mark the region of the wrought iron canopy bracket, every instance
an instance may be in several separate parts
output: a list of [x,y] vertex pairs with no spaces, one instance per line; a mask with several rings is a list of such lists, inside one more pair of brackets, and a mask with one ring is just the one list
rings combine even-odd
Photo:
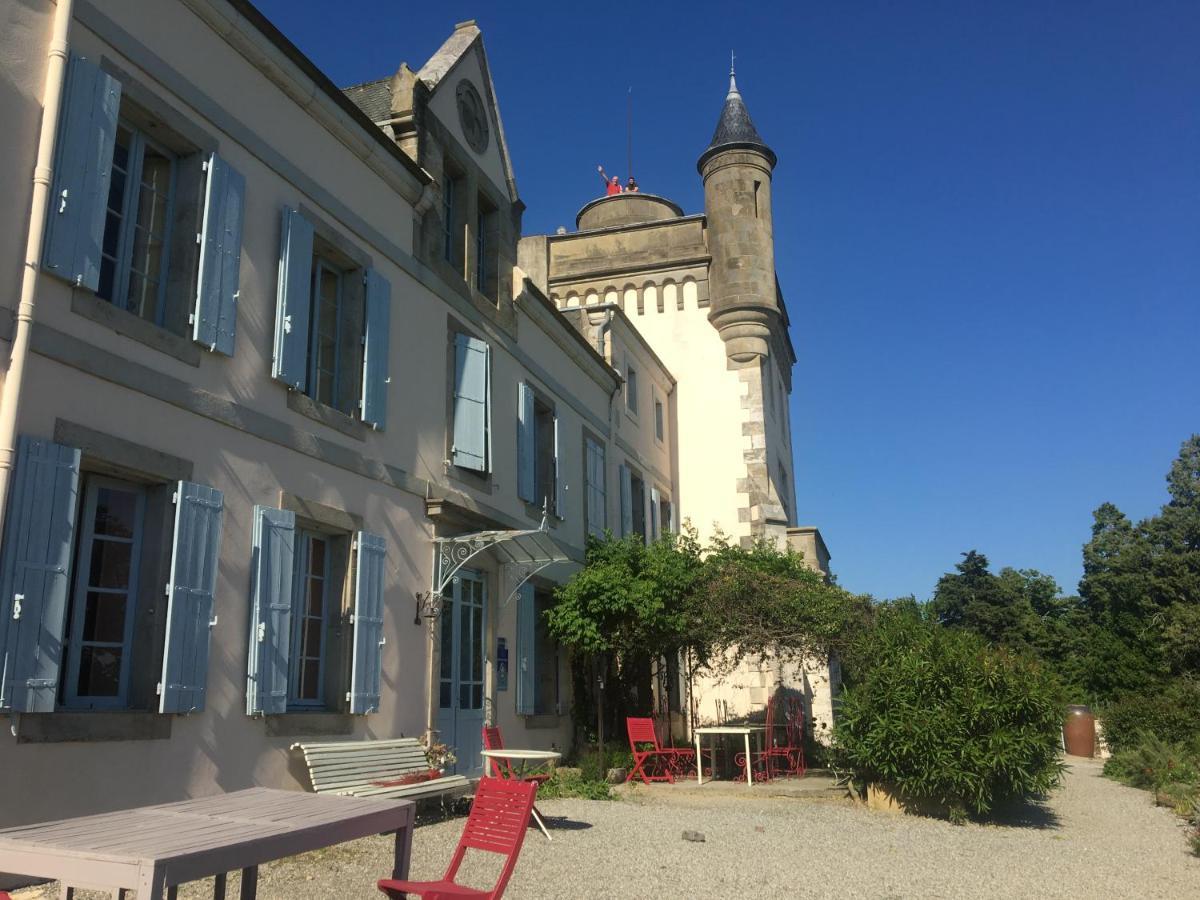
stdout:
[[435,562],[431,598],[439,609],[447,590],[461,570],[476,557],[490,550],[500,564],[501,587],[504,606],[510,602],[524,582],[538,572],[556,563],[569,561],[568,557],[549,535],[547,519],[543,518],[540,528],[527,530],[498,530],[435,538]]

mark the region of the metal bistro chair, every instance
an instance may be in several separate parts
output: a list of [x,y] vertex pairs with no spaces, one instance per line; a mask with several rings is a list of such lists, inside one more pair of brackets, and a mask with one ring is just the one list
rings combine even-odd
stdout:
[[648,784],[654,781],[665,781],[673,784],[675,780],[673,769],[683,757],[689,760],[694,760],[694,751],[677,748],[662,748],[652,718],[638,717],[627,717],[627,731],[634,763],[626,781],[631,781],[636,777],[641,777],[644,783]]
[[[461,897],[500,899],[512,875],[523,843],[536,794],[537,784],[530,782],[484,777],[479,781],[471,810],[458,845],[443,878],[437,881],[420,882],[385,879],[379,881],[377,887],[390,898],[400,900],[408,895],[436,898]],[[457,884],[454,880],[468,849],[485,851],[507,857],[502,870],[492,890],[479,890]]]

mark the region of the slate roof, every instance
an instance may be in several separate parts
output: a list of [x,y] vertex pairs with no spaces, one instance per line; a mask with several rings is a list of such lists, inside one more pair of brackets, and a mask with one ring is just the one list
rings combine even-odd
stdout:
[[729,91],[710,145],[701,156],[697,164],[697,169],[702,169],[704,164],[710,157],[723,150],[744,148],[757,150],[767,156],[773,168],[776,161],[776,155],[765,143],[757,131],[731,72]]
[[343,93],[369,118],[377,124],[392,118],[391,109],[392,98],[391,93],[391,77],[348,87],[343,89]]

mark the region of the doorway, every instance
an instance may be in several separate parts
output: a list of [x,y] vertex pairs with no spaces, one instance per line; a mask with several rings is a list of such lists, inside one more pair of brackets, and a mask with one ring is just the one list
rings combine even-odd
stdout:
[[487,601],[486,581],[481,573],[460,571],[454,579],[451,595],[443,604],[439,622],[439,670],[437,727],[441,742],[453,748],[457,759],[453,772],[471,778],[483,775],[482,730],[484,719],[486,615]]

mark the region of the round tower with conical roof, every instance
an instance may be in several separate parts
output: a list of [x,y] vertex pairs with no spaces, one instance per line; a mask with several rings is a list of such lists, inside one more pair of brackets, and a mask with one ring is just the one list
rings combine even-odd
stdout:
[[723,338],[731,368],[750,365],[768,354],[772,330],[780,326],[780,312],[777,300],[771,207],[771,178],[777,159],[756,130],[737,85],[734,71],[731,65],[729,90],[711,143],[698,160],[697,167],[703,179],[709,250],[712,258],[709,279],[711,303],[709,319]]

